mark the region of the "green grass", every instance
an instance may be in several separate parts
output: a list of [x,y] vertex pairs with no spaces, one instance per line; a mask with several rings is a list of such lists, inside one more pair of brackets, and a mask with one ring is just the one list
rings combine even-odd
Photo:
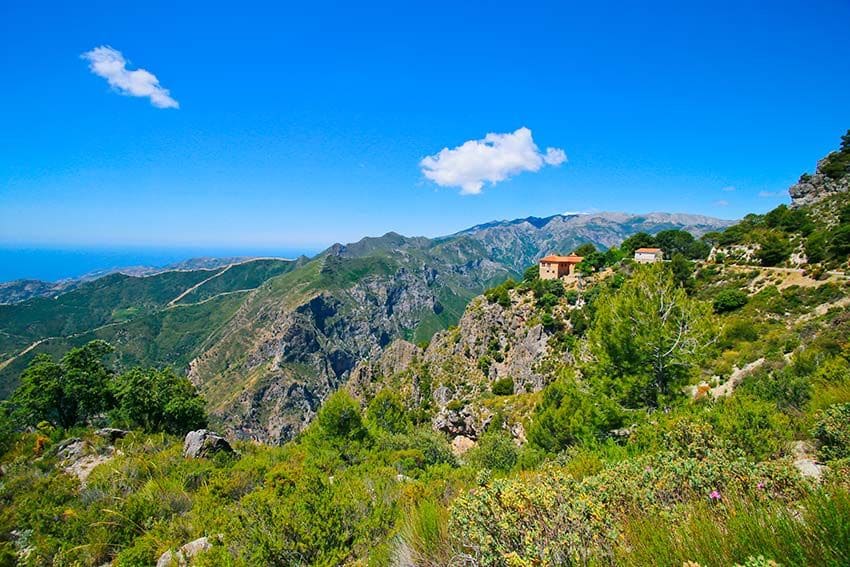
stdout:
[[850,564],[850,491],[841,487],[833,487],[815,492],[793,505],[778,502],[731,499],[720,504],[700,502],[686,506],[674,519],[641,514],[638,510],[624,525],[622,543],[615,553],[614,563],[620,565],[635,565],[681,566],[689,560],[704,565],[723,565],[744,564],[747,558],[761,556],[787,566],[841,566]]

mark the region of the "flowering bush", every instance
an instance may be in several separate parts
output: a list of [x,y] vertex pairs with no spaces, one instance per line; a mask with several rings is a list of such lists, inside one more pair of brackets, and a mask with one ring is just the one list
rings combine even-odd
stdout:
[[794,470],[782,462],[753,463],[711,435],[709,426],[686,424],[667,435],[668,450],[624,461],[577,482],[564,467],[551,465],[534,473],[495,481],[457,499],[451,509],[450,533],[455,534],[456,545],[467,553],[474,549],[483,565],[569,564],[586,562],[591,556],[611,557],[617,538],[616,522],[634,511],[672,513],[678,504],[701,499],[721,503],[726,494],[745,494],[757,499],[788,500],[803,493],[805,486]]

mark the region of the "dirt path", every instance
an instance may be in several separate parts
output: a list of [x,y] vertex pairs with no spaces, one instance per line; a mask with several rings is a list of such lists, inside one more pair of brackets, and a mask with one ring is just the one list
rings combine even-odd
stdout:
[[809,312],[805,313],[796,319],[795,324],[803,323],[817,317],[825,315],[830,310],[834,308],[842,308],[850,306],[850,296],[842,298],[830,303],[824,303],[817,306]]
[[765,362],[765,358],[762,357],[739,368],[735,367],[729,378],[726,381],[710,390],[711,395],[714,399],[723,396],[729,396],[737,385],[747,376],[760,367]]
[[[165,309],[169,309],[183,306],[176,303],[193,291],[199,288],[210,281],[220,276],[232,267],[258,261],[268,260],[287,261],[293,261],[292,259],[277,257],[257,257],[226,265],[223,269],[217,268],[219,271],[198,283],[188,288],[166,304]],[[48,337],[42,338],[34,342],[18,353],[3,361],[0,361],[0,372],[20,357],[25,355],[42,344],[49,341],[62,338],[71,339],[109,327],[120,324],[126,323],[129,321],[115,321],[90,329],[82,331],[63,337]],[[186,306],[199,305],[215,299],[221,296],[251,291],[257,288],[246,289],[229,291],[216,294],[199,302],[184,305]]]
[[18,353],[4,361],[0,362],[0,371],[13,362],[18,358],[26,354],[34,349],[41,344],[55,337],[48,337],[36,341]]
[[171,309],[183,307],[190,307],[204,304],[208,302],[216,299],[220,297],[235,294],[241,293],[245,293],[256,290],[258,288],[246,288],[248,289],[234,290],[225,292],[221,292],[197,302],[192,303],[176,304],[172,305],[170,304],[164,309]]
[[226,272],[236,264],[229,264],[218,272],[181,292],[177,297],[176,297],[167,303],[166,308],[170,308],[172,307],[183,298],[190,293],[194,291],[210,281],[220,276]]
[[[187,295],[201,287],[210,281],[220,276],[235,266],[243,265],[248,263],[267,260],[294,261],[290,259],[274,257],[257,257],[229,264],[219,271],[211,276],[186,289],[173,299],[166,304],[166,308],[170,308],[175,307],[177,303]],[[236,290],[240,292],[244,290]]]

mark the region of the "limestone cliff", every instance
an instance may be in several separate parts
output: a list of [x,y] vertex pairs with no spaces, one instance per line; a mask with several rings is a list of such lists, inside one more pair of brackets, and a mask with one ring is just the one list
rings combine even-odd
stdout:
[[832,196],[842,193],[850,192],[850,174],[839,177],[831,177],[824,172],[825,167],[831,158],[827,157],[819,161],[814,175],[804,174],[797,183],[789,187],[789,194],[792,200],[791,207],[797,207],[811,205]]

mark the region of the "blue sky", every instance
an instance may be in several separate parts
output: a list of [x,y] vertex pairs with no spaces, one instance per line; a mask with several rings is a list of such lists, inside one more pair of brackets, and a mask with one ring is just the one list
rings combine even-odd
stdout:
[[[767,210],[787,200],[785,188],[837,144],[850,123],[849,2],[574,2],[200,3],[178,2],[3,2],[0,17],[0,246],[147,246],[307,249],[393,230],[406,234],[440,235],[488,220],[589,210],[694,212],[728,218]],[[492,133],[510,134],[527,127],[538,149],[496,183],[467,181],[465,187],[440,186],[424,174],[420,160]],[[125,96],[92,71],[83,54],[108,45],[128,60],[127,69],[150,71],[179,108],[157,108],[149,97]],[[565,152],[567,162],[544,160],[549,147]]]

